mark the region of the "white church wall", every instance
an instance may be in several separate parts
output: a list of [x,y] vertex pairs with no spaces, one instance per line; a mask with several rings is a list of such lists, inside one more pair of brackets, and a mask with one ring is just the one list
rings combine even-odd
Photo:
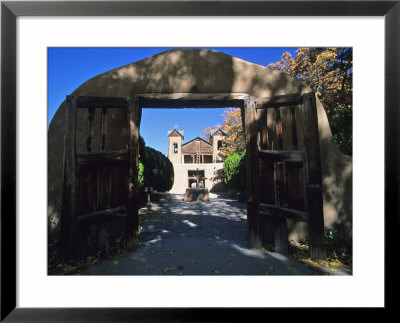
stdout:
[[223,167],[223,163],[211,163],[209,164],[173,164],[174,170],[174,183],[172,189],[168,192],[175,193],[180,193],[178,194],[184,193],[188,185],[188,170],[197,170],[201,171],[204,170],[205,182],[205,187],[211,190],[216,183],[219,181],[211,180],[216,176],[216,172]]

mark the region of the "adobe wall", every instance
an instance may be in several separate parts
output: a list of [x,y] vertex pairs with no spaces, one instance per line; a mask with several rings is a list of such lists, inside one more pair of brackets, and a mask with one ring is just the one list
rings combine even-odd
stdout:
[[[217,93],[247,93],[251,96],[260,97],[297,93],[304,93],[312,91],[298,80],[286,74],[221,53],[209,50],[178,49],[164,52],[145,59],[101,74],[87,81],[70,94],[78,96],[96,96],[131,97],[139,93],[172,93],[176,92]],[[329,227],[336,223],[344,224],[351,229],[352,217],[352,159],[342,154],[334,143],[326,114],[319,100],[317,104],[322,166],[325,225]],[[58,233],[61,205],[63,170],[63,154],[65,123],[65,102],[63,102],[50,123],[48,133],[48,210],[50,235]],[[126,146],[127,134],[126,115],[121,111],[113,110],[109,119],[108,132],[114,134],[106,140],[106,149],[122,149]],[[77,134],[79,143],[77,147],[78,151],[84,151],[87,133],[87,120],[86,111],[79,111],[78,117]],[[290,237],[303,237],[305,232],[304,227],[297,223],[290,227]],[[96,114],[94,122],[95,134],[100,126],[100,117]],[[290,114],[282,112],[283,127],[288,122]],[[93,147],[100,147],[100,138],[95,137]],[[274,131],[273,124],[268,123],[269,129],[272,135]],[[290,140],[284,137],[284,145],[290,146]]]
[[220,140],[224,140],[225,136],[218,135],[214,135],[212,138],[213,150],[213,161],[218,161],[223,160],[221,154],[219,149],[218,151],[218,141]]
[[169,192],[174,193],[184,193],[188,185],[188,170],[204,170],[205,182],[205,187],[209,189],[209,191],[219,182],[212,179],[216,176],[216,172],[223,167],[223,163],[211,163],[209,164],[173,164],[174,170],[174,182],[173,186]]
[[[182,137],[178,136],[174,137],[169,137],[168,140],[168,157],[171,162],[171,163],[175,164],[176,163],[182,163],[183,161],[182,148],[182,141],[183,143]],[[177,153],[174,153],[174,143],[178,144],[177,145],[178,151]]]

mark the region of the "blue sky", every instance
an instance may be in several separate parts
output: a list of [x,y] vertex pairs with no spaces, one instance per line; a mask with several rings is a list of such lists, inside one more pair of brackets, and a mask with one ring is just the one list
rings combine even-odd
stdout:
[[[71,93],[85,81],[101,73],[142,59],[172,48],[48,48],[48,125],[54,114],[67,95]],[[202,136],[201,131],[210,126],[223,123],[222,115],[225,109],[143,109],[140,131],[147,145],[156,149],[167,155],[168,144],[167,131],[173,129],[176,123],[179,130],[184,130],[185,143],[198,136]],[[245,60],[254,63],[266,66],[270,63],[279,61],[283,52],[290,51],[294,57],[296,48],[247,48],[210,48]]]

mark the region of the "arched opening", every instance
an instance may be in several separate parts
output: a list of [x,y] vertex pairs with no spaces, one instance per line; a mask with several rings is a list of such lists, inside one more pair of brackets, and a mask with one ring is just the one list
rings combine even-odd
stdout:
[[[141,109],[151,108],[216,107],[232,106],[241,108],[242,116],[246,131],[247,215],[249,246],[257,248],[273,240],[283,254],[287,250],[288,221],[305,222],[309,237],[314,234],[313,243],[318,246],[321,238],[322,183],[325,191],[326,211],[336,213],[348,206],[348,180],[351,176],[351,164],[339,155],[332,144],[330,132],[320,102],[307,95],[311,91],[298,81],[280,73],[275,73],[233,58],[207,51],[182,50],[169,52],[147,60],[106,73],[85,83],[73,93],[72,97],[82,98],[86,96],[101,95],[98,99],[102,106],[102,112],[94,117],[93,128],[105,132],[100,144],[90,139],[91,130],[84,130],[80,124],[76,138],[91,156],[78,155],[78,161],[91,161],[106,157],[108,161],[129,162],[128,168],[130,179],[127,192],[118,196],[131,195],[127,198],[128,208],[135,214],[135,190],[137,178],[134,165],[138,152],[131,148],[137,144],[139,133]],[[57,146],[61,147],[66,122],[63,114],[66,108],[67,102],[61,107],[49,130],[49,205],[68,205],[71,211],[74,207],[73,198],[77,199],[78,190],[61,190],[57,179],[63,178],[61,163],[62,153],[50,151]],[[96,126],[96,116],[113,121],[118,137],[130,137],[127,150],[123,143],[118,151],[106,156],[106,152],[95,153],[91,150],[95,145],[106,151],[112,139],[119,145],[118,138],[107,137],[110,129]],[[122,213],[124,209],[105,200],[99,204],[104,210],[89,213],[90,217],[71,220],[72,227],[93,217],[105,217]],[[97,195],[106,196],[111,193],[104,188],[117,177],[113,171],[100,172],[93,176],[102,186],[96,188]],[[299,166],[309,162],[320,154],[307,150],[307,143],[312,147],[321,146],[321,161],[325,166],[321,169]],[[94,231],[91,224],[87,224],[86,232],[94,232],[101,237],[109,234],[107,226],[99,225]],[[128,123],[124,118],[124,114],[113,116],[110,111],[121,104],[128,112]],[[90,108],[88,113],[81,113],[77,120],[82,124],[91,125]],[[127,217],[128,235],[137,229],[137,219]],[[302,109],[306,104],[313,109],[309,125]],[[314,259],[323,257],[318,248],[312,251]],[[312,220],[312,209],[318,209],[317,221]],[[107,248],[108,240],[97,239],[96,244],[103,244]],[[75,161],[74,156],[66,164],[66,169]],[[133,247],[137,241],[133,236],[129,243]],[[174,154],[179,154],[179,148],[174,146]],[[321,170],[324,182],[313,179],[321,177]],[[350,164],[350,171],[344,175],[343,169],[348,169]],[[68,192],[61,199],[60,191]],[[94,243],[89,238],[82,243]],[[92,108],[99,109],[97,102]],[[303,120],[298,122],[301,113]],[[63,223],[68,226],[68,219]],[[115,167],[121,171],[123,167]],[[197,60],[202,62],[193,64]]]
[[223,141],[222,140],[218,140],[217,144],[217,148],[219,151],[222,147]]
[[[66,144],[65,148],[66,168],[64,181],[63,214],[65,219],[75,219],[84,223],[89,219],[97,219],[101,216],[123,213],[126,207],[127,217],[125,222],[127,246],[131,248],[137,246],[138,216],[138,177],[139,133],[142,108],[163,108],[172,106],[176,108],[195,107],[235,106],[240,108],[244,116],[242,120],[246,135],[247,156],[246,161],[248,239],[250,247],[260,247],[273,241],[278,252],[288,253],[287,218],[308,223],[311,254],[313,259],[325,258],[323,238],[322,184],[318,132],[317,114],[314,93],[297,94],[264,98],[254,98],[242,93],[180,94],[178,100],[175,94],[141,94],[127,100],[115,98],[72,97],[68,99]],[[93,109],[101,107],[104,115],[110,105],[114,108],[128,108],[128,118],[129,130],[128,151],[91,153],[91,146],[87,145],[87,154],[77,154],[75,149],[76,141],[76,121],[78,108],[88,109],[88,134],[87,143],[91,143],[93,113]],[[85,169],[74,162],[81,160],[82,166],[93,162],[93,167],[108,161],[118,162],[127,159],[127,169],[128,181],[126,200],[126,206],[110,205],[120,195],[113,191],[111,183],[117,178],[112,167],[101,168],[97,173],[95,181],[97,210],[87,213],[81,209],[90,195],[88,190],[82,191],[82,177],[77,175]],[[280,108],[289,106],[295,116],[294,105],[301,106],[302,113],[304,146],[302,150],[283,151],[283,131]],[[66,254],[73,254],[76,244],[71,237],[76,236],[76,232],[81,232],[81,249],[85,244],[82,240],[89,230],[83,224],[80,231],[64,220],[62,235],[63,247]],[[262,111],[274,110],[277,148],[269,150],[268,130],[266,132],[267,114],[262,118]],[[188,171],[188,179],[189,191],[195,183],[197,189],[204,186],[204,177],[197,172]],[[294,147],[298,147],[296,117],[291,118],[291,127]],[[274,188],[263,191],[264,183],[269,177]],[[288,171],[293,163],[301,166],[294,172]],[[291,195],[301,206],[296,208],[290,201]],[[102,135],[102,149],[106,136]],[[105,240],[101,235],[98,239]]]

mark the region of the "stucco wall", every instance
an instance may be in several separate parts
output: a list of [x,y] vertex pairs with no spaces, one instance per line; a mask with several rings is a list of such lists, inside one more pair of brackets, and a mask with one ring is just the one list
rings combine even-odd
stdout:
[[212,179],[216,177],[216,171],[222,168],[223,164],[221,163],[212,163],[208,164],[173,164],[174,170],[174,182],[173,186],[170,191],[172,193],[184,193],[188,185],[188,171],[191,170],[200,170],[198,171],[204,170],[205,183],[205,187],[211,190],[218,181]]
[[222,160],[222,157],[219,150],[218,149],[218,141],[221,140],[223,141],[225,137],[225,136],[218,135],[214,135],[212,138],[213,150],[213,161],[218,161]]
[[[175,163],[182,163],[182,137],[178,136],[173,136],[175,137],[170,136],[169,139],[168,146],[169,144],[168,153],[168,157],[170,161],[174,164]],[[174,143],[178,144],[177,145],[177,153],[174,152]]]
[[[72,95],[126,97],[132,97],[136,94],[153,92],[158,93],[190,92],[201,93],[247,93],[251,96],[260,97],[297,93],[304,93],[312,91],[296,78],[280,72],[214,51],[204,50],[181,49],[164,52],[137,62],[101,74],[89,80],[73,91]],[[319,100],[317,100],[318,121],[319,127],[322,166],[325,226],[330,226],[335,223],[341,223],[351,228],[352,218],[352,159],[343,155],[334,143],[326,114]],[[53,224],[50,228],[50,235],[58,231],[61,205],[63,170],[63,143],[65,127],[65,103],[63,101],[49,125],[48,137],[48,214]],[[126,144],[127,130],[123,111],[113,111],[108,133],[113,133],[113,137],[106,142],[106,149],[120,149]],[[83,143],[78,146],[78,150],[83,148],[86,141],[87,125],[86,111],[80,111],[77,132],[78,140]],[[291,227],[291,234],[304,235],[304,229],[298,223]],[[281,117],[284,125],[289,116],[283,112]],[[95,130],[99,125],[99,119],[95,119]],[[269,130],[274,133],[273,126]]]

